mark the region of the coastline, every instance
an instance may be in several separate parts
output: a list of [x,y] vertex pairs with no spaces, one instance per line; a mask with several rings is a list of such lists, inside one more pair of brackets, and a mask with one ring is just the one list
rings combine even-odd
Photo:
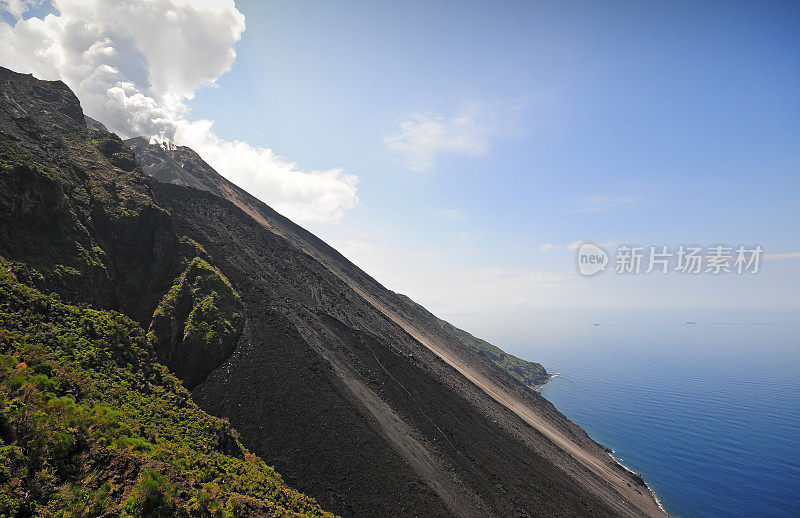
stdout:
[[622,468],[632,475],[640,479],[642,483],[648,490],[660,509],[666,513],[667,512],[663,505],[661,501],[658,497],[656,492],[644,478],[641,473],[635,471],[631,469],[622,463],[619,459],[614,456],[615,451],[612,449],[610,449],[609,456]]
[[[586,432],[587,436],[599,446],[604,449],[617,465],[639,481],[647,490],[661,511],[669,515],[662,502],[659,498],[656,492],[644,478],[642,474],[630,468],[622,463],[619,459],[614,456],[615,450],[599,442]],[[559,372],[555,373],[548,373],[548,379],[543,383],[536,386],[535,391],[539,392],[553,379],[561,376]],[[586,431],[579,422],[575,423]]]
[[534,391],[539,392],[553,379],[560,376],[560,373],[547,373],[547,380],[541,384],[537,384],[532,387],[531,387]]

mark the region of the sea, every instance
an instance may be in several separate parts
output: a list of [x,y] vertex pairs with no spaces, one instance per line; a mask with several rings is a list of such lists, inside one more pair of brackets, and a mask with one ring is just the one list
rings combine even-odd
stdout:
[[668,513],[678,517],[800,517],[800,315],[784,313],[662,312],[540,312],[498,315],[451,315],[450,321],[522,358],[538,361],[556,375],[540,393],[599,442],[614,450],[614,456],[627,467],[642,474]]

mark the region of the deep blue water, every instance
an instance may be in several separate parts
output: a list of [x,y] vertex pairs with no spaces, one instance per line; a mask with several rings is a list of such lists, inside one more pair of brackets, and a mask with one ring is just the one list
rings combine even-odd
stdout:
[[[771,314],[757,315],[669,315],[643,314],[571,315],[537,314],[507,318],[504,322],[460,316],[453,319],[516,354],[542,362],[551,372],[561,373],[541,393],[600,442],[614,449],[624,465],[643,474],[669,513],[679,517],[702,516],[800,516],[800,316]],[[685,325],[685,319],[697,320],[697,325]]]

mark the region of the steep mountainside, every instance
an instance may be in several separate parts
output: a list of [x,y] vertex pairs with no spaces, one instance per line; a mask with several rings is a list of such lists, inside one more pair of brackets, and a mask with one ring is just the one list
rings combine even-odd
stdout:
[[[304,340],[333,366],[352,364],[363,374],[380,380],[379,397],[386,400],[393,390],[414,397],[403,404],[412,408],[407,418],[414,430],[434,426],[432,457],[452,455],[446,445],[457,451],[451,468],[461,478],[456,486],[468,485],[486,507],[472,508],[463,501],[446,504],[458,514],[534,515],[538,512],[556,515],[602,514],[570,503],[569,487],[574,483],[613,509],[609,512],[627,515],[663,515],[639,477],[628,473],[610,458],[606,451],[529,387],[545,381],[547,374],[539,364],[522,361],[436,318],[408,298],[386,289],[331,247],[222,177],[188,147],[150,145],[144,138],[126,140],[142,163],[169,164],[189,172],[204,185],[204,190],[228,200],[252,218],[265,237],[229,239],[236,243],[263,241],[265,248],[270,236],[287,249],[303,252],[315,260],[314,267],[324,269],[320,276],[337,282],[330,295],[321,284],[300,278],[291,282],[303,292],[313,286],[311,301],[276,298],[276,309],[295,318],[299,309],[335,317],[355,333],[349,340],[335,329],[331,338],[329,328]],[[360,507],[343,508],[340,503],[365,501],[369,509],[388,500],[381,487],[371,492],[340,489],[344,486],[358,487],[358,477],[352,486],[346,478],[324,496],[314,486],[331,484],[331,477],[311,480],[305,468],[316,463],[335,479],[341,476],[341,467],[332,458],[330,469],[320,460],[326,456],[314,439],[299,449],[290,443],[279,449],[266,450],[289,479],[339,513]],[[258,390],[244,390],[214,376],[194,394],[244,430],[249,422],[256,426],[259,418],[248,413],[248,406],[241,400]],[[425,392],[405,385],[399,375],[406,370],[428,372],[441,386],[439,392],[453,393],[462,405],[467,400],[472,415],[476,410],[494,426],[486,435],[480,426],[467,430],[458,421],[450,403],[429,398]],[[365,332],[383,347],[371,350],[373,358],[334,347],[338,340],[350,341]],[[227,248],[220,254],[239,264],[249,285],[259,267],[240,259],[240,253],[252,259],[251,245],[239,250]],[[500,445],[509,436],[524,444],[522,457],[516,457],[512,446],[497,460],[484,444]],[[179,204],[186,212],[180,221],[225,221],[228,215],[192,214],[199,201],[195,205]],[[186,192],[164,185],[159,200],[175,214],[174,200],[186,200]],[[417,457],[414,448],[398,443],[393,426],[384,426],[383,433],[393,440],[393,448],[408,459]],[[573,478],[558,490],[528,473],[535,470],[547,479],[554,464],[562,472],[551,475],[558,486],[565,471]],[[358,388],[348,387],[380,423],[381,413]],[[261,408],[262,419],[288,419],[279,408]],[[269,269],[282,270],[283,263],[271,261],[274,252],[261,252]],[[260,429],[250,432],[265,442],[276,440],[275,434]],[[376,353],[395,350],[389,371]],[[161,179],[175,185],[183,185],[176,173]],[[380,469],[363,461],[358,468],[380,474]],[[442,499],[450,494],[446,489],[429,482]],[[234,361],[226,367],[232,371],[249,368]],[[412,462],[418,474],[431,471]],[[207,235],[206,241],[226,240],[221,236]],[[408,498],[395,486],[389,493]],[[245,219],[235,225],[240,232],[246,228]],[[449,440],[442,446],[438,433],[444,433]],[[231,395],[224,400],[215,394],[225,391]],[[263,355],[258,344],[250,343],[253,350]],[[277,369],[283,363],[277,358],[271,359]],[[567,493],[553,497],[548,490]],[[307,325],[294,325],[308,334]],[[279,274],[284,281],[297,276]],[[256,300],[266,292],[267,286],[255,296]],[[413,384],[425,385],[416,376]],[[364,499],[378,494],[372,502]],[[348,449],[346,440],[339,448]],[[197,227],[203,234],[210,230]]]
[[148,345],[192,390],[192,398],[205,412],[228,419],[241,434],[241,444],[276,467],[289,484],[316,498],[322,507],[346,516],[663,516],[639,476],[630,474],[610,458],[605,450],[534,391],[499,366],[493,357],[465,345],[463,336],[405,298],[386,289],[323,242],[221,177],[188,148],[152,146],[144,140],[129,141],[145,170],[162,181],[148,180],[127,148],[113,134],[87,128],[78,102],[64,86],[5,71],[0,76],[0,158],[3,166],[0,187],[0,251],[19,280],[73,302],[122,311],[148,329]]

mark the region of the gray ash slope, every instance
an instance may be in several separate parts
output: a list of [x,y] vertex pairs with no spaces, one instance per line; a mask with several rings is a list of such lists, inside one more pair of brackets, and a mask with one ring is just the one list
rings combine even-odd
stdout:
[[201,243],[245,299],[247,321],[244,334],[233,354],[193,391],[193,396],[205,410],[230,419],[248,447],[272,463],[290,484],[315,497],[326,508],[346,516],[422,515],[431,516],[663,516],[640,477],[628,473],[609,457],[606,450],[538,394],[500,368],[487,356],[464,346],[458,335],[421,307],[387,289],[319,239],[220,176],[191,149],[178,146],[161,147],[139,138],[126,141],[147,173],[161,181],[152,184],[155,200],[171,214],[179,232]]

